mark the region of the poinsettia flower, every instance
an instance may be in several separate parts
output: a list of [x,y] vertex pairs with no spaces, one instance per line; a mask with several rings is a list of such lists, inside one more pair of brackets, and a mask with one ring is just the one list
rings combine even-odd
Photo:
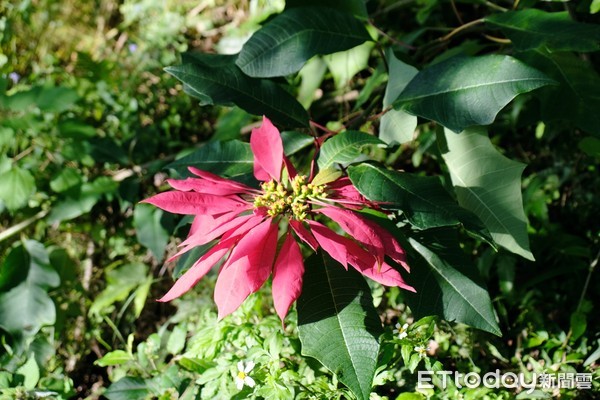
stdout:
[[[180,246],[180,250],[171,260],[196,247],[216,241],[215,245],[195,262],[159,301],[169,301],[186,293],[213,267],[222,261],[214,293],[220,319],[236,310],[247,297],[258,290],[271,275],[274,304],[277,313],[283,321],[291,305],[301,294],[304,270],[303,257],[299,243],[304,243],[314,251],[322,249],[345,268],[353,267],[365,276],[386,286],[397,286],[414,292],[404,281],[398,271],[386,262],[386,256],[409,271],[403,249],[391,234],[358,212],[362,208],[377,205],[368,201],[358,192],[349,179],[333,171],[310,178],[299,174],[284,154],[280,133],[265,116],[261,126],[251,131],[250,144],[254,157],[254,175],[261,183],[260,190],[192,167],[188,170],[195,176],[180,180],[167,180],[174,190],[158,194],[144,201],[169,212],[195,216],[188,237]],[[338,233],[318,220],[329,219],[340,227]]]

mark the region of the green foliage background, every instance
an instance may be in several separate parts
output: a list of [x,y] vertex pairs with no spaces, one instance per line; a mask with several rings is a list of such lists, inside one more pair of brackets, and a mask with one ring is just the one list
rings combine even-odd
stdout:
[[[599,390],[600,320],[593,310],[598,301],[599,213],[600,103],[598,2],[394,0],[349,1],[307,2],[210,0],[202,1],[99,0],[95,1],[0,1],[0,333],[0,398],[181,399],[208,398],[368,398],[435,398],[529,398],[510,390],[451,388],[417,391],[416,369],[436,370],[592,373],[595,381],[589,391],[562,390],[561,398],[593,398]],[[284,329],[274,315],[268,289],[253,295],[235,315],[217,323],[212,296],[215,275],[208,276],[194,291],[172,305],[154,302],[205,248],[169,267],[162,264],[186,231],[187,222],[137,202],[165,188],[165,178],[183,173],[187,164],[244,181],[253,157],[244,141],[261,113],[288,130],[283,135],[286,152],[299,166],[310,163],[311,134],[329,134],[317,161],[320,168],[343,165],[355,185],[369,199],[387,202],[399,220],[392,222],[370,215],[395,233],[411,251],[411,281],[422,295],[410,295],[359,281],[353,307],[371,318],[363,324],[375,330],[372,317],[383,320],[383,334],[371,344],[380,357],[358,366],[356,377],[345,375],[352,364],[319,358],[321,344],[304,317],[293,311]],[[236,362],[254,360],[256,388],[235,389]],[[407,339],[391,333],[395,324],[410,323]],[[356,324],[342,313],[323,324]],[[306,27],[302,41],[285,41],[299,27]],[[316,277],[310,290],[324,291],[322,278]],[[310,263],[329,268],[330,260],[312,258]],[[420,357],[415,346],[430,346],[428,356]],[[538,390],[537,398],[550,398],[551,391]],[[310,299],[299,301],[299,313]]]

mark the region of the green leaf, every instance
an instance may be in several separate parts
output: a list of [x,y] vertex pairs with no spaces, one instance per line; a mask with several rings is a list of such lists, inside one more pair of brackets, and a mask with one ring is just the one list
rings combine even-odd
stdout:
[[523,56],[535,66],[543,70],[551,77],[560,83],[558,87],[549,87],[541,89],[538,94],[542,104],[542,118],[546,121],[570,121],[580,128],[600,138],[600,113],[596,110],[600,109],[600,76],[591,64],[573,54],[565,53],[558,53],[547,55],[539,53],[530,52]]
[[317,90],[319,89],[327,71],[327,66],[321,57],[313,57],[303,67],[298,74],[301,79],[301,83],[298,89],[298,94],[297,96],[299,101],[304,107],[308,109],[312,103],[317,97]]
[[241,132],[242,128],[251,122],[251,115],[245,111],[237,107],[226,109],[224,109],[216,124],[215,133],[211,136],[210,141],[225,141],[234,139],[241,140]]
[[[417,125],[417,117],[401,110],[391,109],[380,119],[379,138],[389,144],[396,142],[402,144],[413,140],[413,136]],[[417,74],[418,70],[396,58],[393,52],[389,48],[386,53],[389,72],[389,76],[383,101],[384,108],[390,107],[407,85]]]
[[60,277],[56,270],[51,266],[48,253],[43,244],[33,240],[25,240],[23,245],[29,256],[28,264],[29,262],[27,281],[44,289],[54,288],[60,286]]
[[293,131],[285,131],[281,133],[284,150],[285,155],[289,156],[296,153],[301,150],[309,146],[314,144],[315,138],[311,136],[304,133]]
[[501,332],[497,323],[490,297],[487,291],[474,275],[477,271],[475,267],[464,254],[461,249],[457,237],[447,229],[443,229],[423,234],[421,238],[408,238],[410,246],[418,253],[419,257],[409,256],[409,263],[413,267],[407,281],[416,288],[416,293],[406,293],[408,304],[417,319],[428,315],[438,315],[446,320],[464,323],[500,336]]
[[0,175],[0,200],[2,200],[9,211],[14,211],[27,205],[29,199],[36,189],[35,181],[34,178],[29,171],[14,166],[9,170],[1,174]]
[[339,89],[343,88],[348,85],[349,81],[359,72],[368,67],[369,56],[374,46],[374,42],[367,42],[351,49],[324,56],[323,59],[331,73],[335,83],[335,87]]
[[388,170],[373,164],[364,164],[349,167],[348,174],[355,187],[368,199],[373,201],[382,202],[384,207],[401,210],[411,224],[418,229],[425,229],[462,224],[471,232],[484,240],[491,241],[490,234],[480,221],[473,214],[459,206],[450,196],[437,177],[428,177]]
[[38,366],[34,355],[32,355],[25,364],[21,366],[16,370],[16,374],[24,376],[24,380],[23,385],[26,390],[34,390],[40,378],[40,370]]
[[118,365],[125,363],[134,359],[132,357],[128,352],[121,350],[116,350],[106,354],[101,358],[95,361],[94,364],[102,367]]
[[187,328],[185,324],[177,324],[173,329],[168,338],[167,343],[167,350],[170,354],[177,355],[184,349],[186,341],[187,333]]
[[82,177],[76,168],[70,168],[66,167],[59,172],[50,182],[50,187],[54,192],[61,193],[66,191],[82,183]]
[[29,255],[23,246],[19,246],[12,249],[3,261],[0,270],[0,292],[4,292],[13,288],[26,280],[29,270],[28,266],[29,264]]
[[344,131],[325,141],[321,148],[317,162],[320,169],[324,169],[335,163],[344,164],[354,162],[361,153],[363,146],[370,145],[385,145],[382,141],[375,137],[366,133],[358,131]]
[[216,366],[214,362],[204,360],[196,358],[190,358],[184,357],[180,359],[179,358],[178,362],[182,367],[189,371],[201,374],[207,370]]
[[141,378],[133,377],[125,377],[110,385],[108,389],[102,395],[109,400],[144,400],[151,393],[145,380]]
[[286,0],[286,8],[314,6],[329,7],[338,10],[347,12],[357,17],[367,18],[368,16],[365,0]]
[[298,72],[307,61],[314,56],[334,53],[350,49],[370,39],[369,35],[362,23],[349,14],[328,7],[303,7],[288,9],[269,21],[245,43],[235,63],[248,75],[255,77],[270,77],[283,76]]
[[568,11],[550,13],[536,9],[523,10],[503,12],[489,16],[485,18],[486,23],[498,28],[509,38],[516,49],[523,51],[535,49],[543,49],[551,52],[558,51],[589,52],[600,50],[600,26],[596,25],[577,22],[571,19]]
[[235,56],[230,56],[203,54],[197,54],[184,57],[184,64],[164,69],[184,83],[186,92],[192,96],[198,98],[202,105],[235,105],[254,115],[265,115],[276,124],[293,127],[299,126],[304,127],[308,125],[308,114],[301,104],[285,90],[274,82],[267,79],[258,79],[247,76],[235,65]]
[[208,143],[194,152],[175,161],[166,167],[176,170],[182,176],[189,176],[188,165],[202,170],[207,171],[223,176],[231,177],[251,173],[253,170],[254,157],[249,144],[235,140],[224,142],[216,142]]
[[15,337],[28,336],[33,336],[39,331],[42,326],[54,324],[56,319],[56,310],[53,302],[44,289],[34,284],[28,282],[24,282],[9,291],[0,294],[0,326],[9,333]]
[[89,315],[102,315],[106,313],[114,303],[125,300],[136,288],[145,286],[148,280],[147,275],[147,266],[141,263],[131,263],[106,272],[106,277],[107,285],[103,291],[96,296],[89,310]]
[[41,91],[36,101],[39,108],[44,111],[58,113],[62,112],[70,108],[75,102],[79,100],[79,97],[76,90],[64,87],[44,87]]
[[134,210],[133,219],[133,223],[138,241],[144,246],[151,250],[154,256],[159,262],[163,260],[165,252],[165,248],[169,240],[171,231],[167,227],[172,228],[173,223],[171,214],[166,214],[161,210],[148,204],[137,204]]
[[373,304],[369,287],[360,274],[352,269],[346,271],[342,266],[320,252],[306,260],[303,290],[297,304],[299,336],[302,344],[302,354],[315,358],[336,375],[355,395],[359,400],[368,399],[370,393],[377,362],[377,355],[379,351],[379,337],[382,331],[380,320]]
[[13,248],[4,261],[0,270],[0,291],[6,291],[15,287],[24,282],[28,284],[37,286],[43,289],[48,289],[60,286],[60,278],[57,272],[50,264],[49,256],[47,251],[41,243],[31,240],[25,240],[23,245]]
[[498,152],[492,144],[484,128],[474,128],[456,134],[445,128],[444,135],[438,135],[438,145],[448,168],[459,204],[477,215],[488,229],[497,244],[530,260],[535,260],[529,248],[526,217],[523,208],[521,189],[521,175],[526,165],[508,159]]
[[499,112],[513,99],[518,95],[556,82],[539,71],[510,56],[494,55],[487,55],[473,58],[455,57],[426,68],[419,72],[394,103],[394,107],[425,118],[433,120],[458,133],[468,127],[476,125],[487,125],[492,123]]
[[586,137],[579,141],[578,146],[579,150],[583,152],[592,157],[600,158],[600,139],[593,137]]
[[70,193],[63,199],[57,201],[48,217],[48,222],[53,223],[75,218],[89,212],[100,199],[105,196],[109,196],[115,192],[118,188],[118,183],[108,177],[100,177],[90,183],[84,182],[76,193]]

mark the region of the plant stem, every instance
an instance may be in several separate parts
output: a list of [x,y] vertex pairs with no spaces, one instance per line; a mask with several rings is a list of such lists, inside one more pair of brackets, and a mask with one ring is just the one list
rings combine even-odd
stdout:
[[484,23],[484,19],[482,18],[480,19],[474,20],[460,26],[452,30],[451,32],[444,36],[438,39],[439,42],[447,41],[448,40],[455,35],[460,32],[473,26]]
[[19,232],[35,222],[43,218],[48,214],[49,210],[42,210],[30,218],[29,218],[11,227],[0,233],[0,242],[4,241],[13,235]]

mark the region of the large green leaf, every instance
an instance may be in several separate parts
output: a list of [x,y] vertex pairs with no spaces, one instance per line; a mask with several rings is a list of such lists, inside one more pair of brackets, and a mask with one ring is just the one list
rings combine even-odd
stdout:
[[[417,124],[417,117],[402,110],[392,109],[383,115],[380,121],[379,138],[385,142],[390,144],[396,142],[401,144],[411,141]],[[387,60],[389,71],[389,76],[383,101],[384,108],[390,107],[396,99],[418,72],[418,70],[396,58],[392,50],[388,50],[387,55]]]
[[296,99],[272,80],[251,78],[243,73],[235,64],[235,56],[214,55],[206,54],[187,55],[184,59],[184,64],[164,69],[184,83],[186,92],[199,99],[202,105],[230,105],[234,104],[252,114],[259,115],[265,115],[275,123],[285,126],[308,126],[308,113]]
[[355,186],[367,199],[383,203],[383,207],[401,210],[411,224],[419,229],[425,229],[462,224],[471,232],[481,238],[491,242],[490,234],[477,217],[467,210],[460,207],[443,187],[439,178],[421,176],[389,170],[373,164],[361,164],[349,168],[348,175]]
[[36,188],[35,182],[34,178],[29,171],[13,166],[12,168],[0,175],[0,200],[3,201],[8,210],[13,211],[25,206]]
[[600,26],[592,24],[579,23],[571,19],[568,11],[550,13],[536,9],[529,9],[525,10],[511,11],[491,15],[485,18],[486,23],[499,28],[512,42],[517,49],[522,51],[536,49],[544,49],[550,51],[563,51],[590,52],[600,50]]
[[498,152],[492,144],[484,128],[472,128],[456,134],[445,128],[444,135],[438,135],[438,143],[443,157],[448,167],[456,195],[460,205],[476,214],[486,226],[497,244],[530,260],[534,259],[529,247],[526,218],[524,212],[521,191],[521,175],[526,165],[508,159]]
[[28,281],[25,281],[8,291],[0,294],[0,326],[9,333],[15,337],[28,336],[33,336],[39,331],[42,326],[54,324],[56,319],[56,312],[54,304],[52,300],[44,289]]
[[468,127],[476,125],[487,125],[492,123],[499,112],[514,98],[518,95],[556,82],[539,71],[510,56],[496,55],[487,55],[473,58],[463,57],[454,57],[424,69],[417,74],[394,103],[394,107],[425,118],[433,120],[458,133]]
[[350,163],[356,161],[357,157],[361,155],[361,149],[367,145],[386,145],[382,141],[375,137],[366,133],[358,131],[344,131],[325,141],[321,148],[317,162],[320,169],[324,169],[335,163]]
[[231,177],[251,173],[253,168],[254,157],[249,144],[235,140],[224,142],[210,142],[194,152],[175,161],[166,167],[174,169],[182,176],[189,176],[188,166],[211,172],[218,175]]
[[360,274],[351,269],[347,271],[340,265],[322,253],[318,253],[306,260],[303,290],[297,304],[299,336],[302,344],[302,354],[315,358],[337,375],[340,381],[350,388],[358,399],[369,399],[379,351],[379,337],[382,331],[380,319],[373,305],[369,287]]
[[419,255],[415,257],[409,252],[409,262],[412,266],[411,273],[407,278],[408,282],[415,287],[416,293],[406,293],[408,305],[417,318],[429,315],[438,315],[446,320],[460,322],[501,336],[489,294],[479,281],[476,268],[463,253],[456,236],[448,228],[432,232],[424,233],[421,238],[408,238],[410,245]]
[[543,70],[550,76],[559,82],[560,86],[552,86],[541,89],[538,94],[542,104],[542,116],[545,121],[570,121],[576,126],[596,136],[600,136],[600,89],[600,76],[591,63],[585,61],[573,54],[565,53],[544,54],[536,52],[529,52],[522,56],[533,65]]
[[352,48],[370,39],[369,35],[363,24],[351,15],[328,7],[303,7],[287,9],[271,20],[252,36],[244,45],[238,57],[236,64],[247,74],[254,77],[268,77],[283,76],[298,72],[307,61],[314,56],[334,53]]

